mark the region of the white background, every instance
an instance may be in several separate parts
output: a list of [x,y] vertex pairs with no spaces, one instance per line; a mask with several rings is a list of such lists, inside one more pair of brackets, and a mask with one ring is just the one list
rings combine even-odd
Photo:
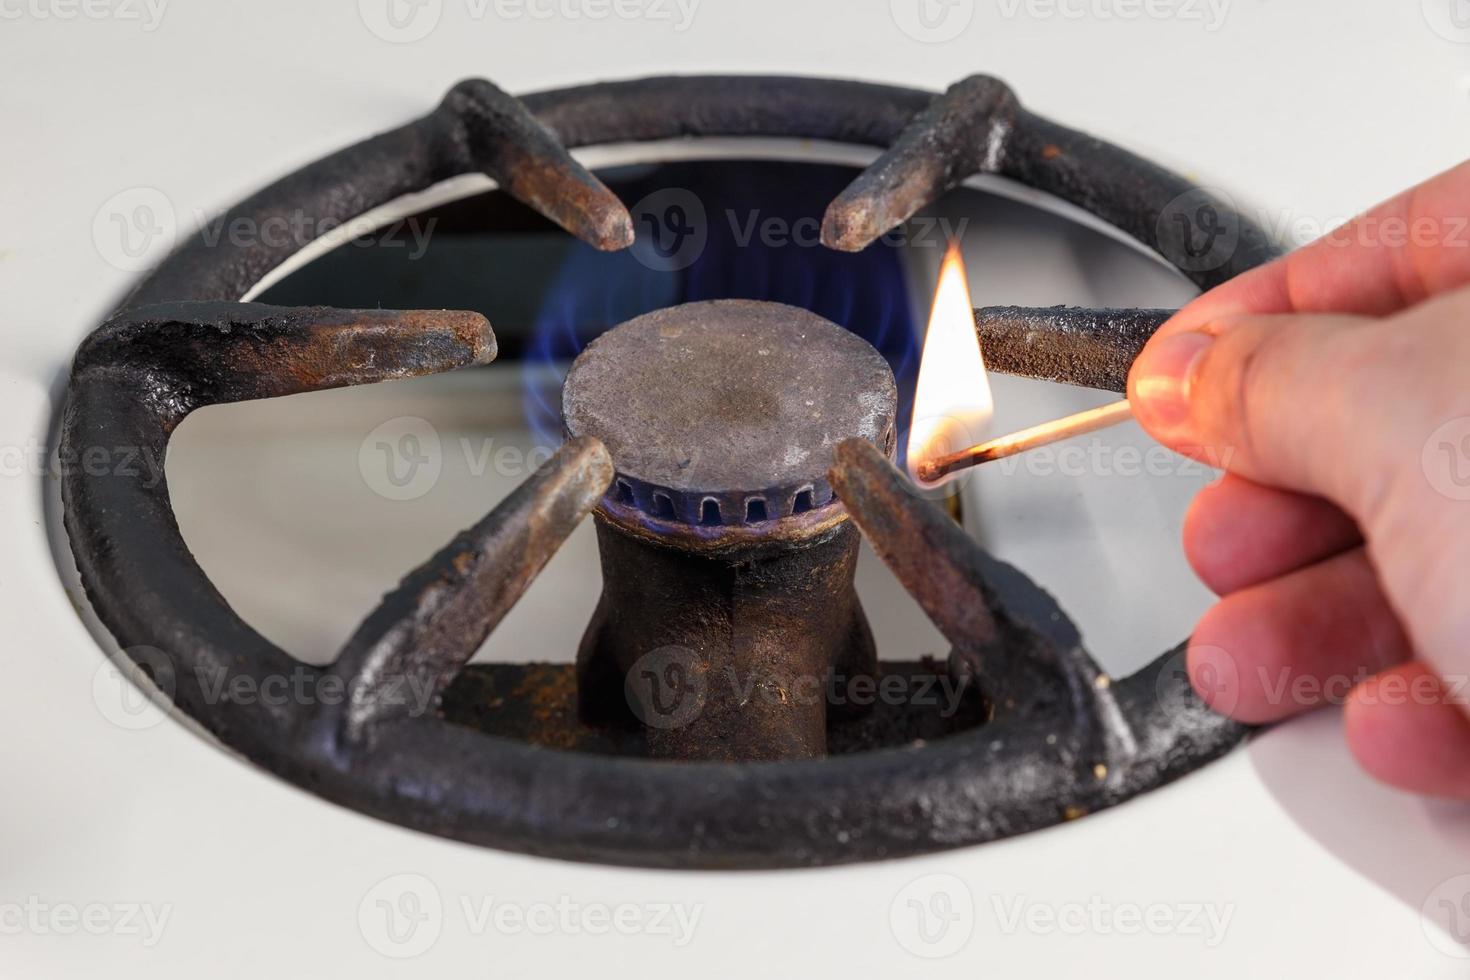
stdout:
[[[0,611],[7,682],[0,688],[0,972],[7,976],[1045,975],[1125,971],[1135,976],[1332,972],[1335,976],[1461,976],[1465,961],[1445,957],[1420,922],[1440,880],[1470,871],[1465,814],[1374,788],[1345,759],[1329,712],[1258,738],[1248,749],[1182,784],[1076,826],[935,858],[797,874],[679,875],[583,867],[495,854],[408,833],[325,805],[225,757],[171,721],[132,733],[111,724],[93,701],[99,655],[54,571],[41,505],[43,480],[23,471],[0,478]],[[99,210],[118,193],[154,187],[186,221],[346,143],[426,112],[456,79],[483,74],[512,91],[661,72],[774,72],[869,78],[937,89],[975,70],[1006,78],[1027,105],[1229,189],[1249,213],[1283,229],[1326,227],[1470,154],[1470,46],[1433,1],[1234,0],[1212,31],[1206,4],[1153,5],[1178,17],[1122,16],[1140,6],[958,1],[949,14],[970,19],[945,43],[924,43],[883,2],[701,2],[687,26],[450,1],[429,4],[434,29],[416,43],[392,44],[368,30],[384,9],[373,3],[171,1],[156,23],[144,6],[0,0],[0,446],[44,444],[58,387],[75,343],[101,319],[136,273],[115,267],[92,231]],[[693,942],[677,949],[668,936],[476,931],[459,903],[684,903],[703,907]],[[1199,903],[1234,910],[1224,941],[1037,928],[1006,932],[998,915],[1016,902],[1063,911],[1096,896],[1116,910]],[[934,873],[957,874],[975,903],[968,941],[951,958],[928,962],[889,927],[917,880]],[[436,940],[416,959],[390,960],[363,929],[384,878],[401,873],[426,876],[444,908]],[[117,927],[101,936],[10,928],[7,915],[32,897],[51,908],[145,903],[170,915],[159,943]],[[915,886],[925,903],[954,884],[928,879]]]

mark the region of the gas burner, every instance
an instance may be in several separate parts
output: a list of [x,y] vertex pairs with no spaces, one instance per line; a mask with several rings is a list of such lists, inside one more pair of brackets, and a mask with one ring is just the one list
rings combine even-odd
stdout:
[[[409,827],[487,846],[574,859],[669,867],[776,867],[877,859],[983,842],[1076,818],[1171,781],[1228,751],[1246,730],[1210,712],[1192,695],[1177,647],[1127,679],[1106,676],[1053,600],[1016,570],[991,559],[892,466],[895,387],[886,365],[867,344],[813,313],[774,304],[737,301],[684,305],[626,322],[587,348],[564,386],[567,444],[492,513],[411,574],[370,613],[331,665],[312,668],[277,648],[240,619],[204,575],[181,538],[164,483],[69,466],[61,482],[66,526],[84,588],[99,618],[151,682],[224,745],[291,782],[338,803]],[[431,115],[314,163],[234,207],[221,222],[306,214],[309,228],[329,228],[462,173],[479,173],[582,240],[609,251],[632,244],[635,226],[621,201],[566,151],[596,144],[710,136],[805,138],[886,149],[829,207],[821,234],[829,248],[860,250],[975,173],[998,174],[1080,206],[1160,254],[1203,289],[1275,256],[1263,232],[1177,175],[1024,110],[1001,81],[977,75],[939,94],[841,80],[745,77],[654,78],[511,97],[484,80],[458,84]],[[87,446],[131,446],[160,457],[172,431],[202,406],[429,374],[492,361],[497,341],[477,313],[283,307],[238,301],[302,243],[199,238],[175,251],[81,347],[74,362],[62,434],[62,458],[80,458]],[[975,313],[992,369],[1120,390],[1129,362],[1165,312],[1073,310],[1062,316],[1001,307]],[[468,665],[471,657],[574,527],[594,513],[605,586],[575,665]],[[860,530],[953,646],[947,663],[879,663],[851,581]],[[840,706],[826,694],[833,682],[891,680],[961,689],[964,708],[944,720],[917,708]],[[236,681],[255,691],[282,680],[341,688],[348,698],[229,701]],[[1232,249],[1215,261],[1200,261],[1199,243],[1228,228]],[[741,697],[718,681],[728,671],[754,679]]]
[[596,511],[604,591],[579,657],[577,688],[584,718],[606,722],[632,713],[647,735],[648,755],[662,758],[744,760],[824,757],[827,752],[828,673],[837,684],[876,683],[877,654],[854,588],[859,539],[827,480],[835,445],[851,437],[892,452],[897,391],[891,370],[874,348],[839,326],[803,310],[764,301],[714,301],[661,310],[614,328],[583,351],[566,379],[564,399],[568,435],[601,439],[617,465],[613,493]]

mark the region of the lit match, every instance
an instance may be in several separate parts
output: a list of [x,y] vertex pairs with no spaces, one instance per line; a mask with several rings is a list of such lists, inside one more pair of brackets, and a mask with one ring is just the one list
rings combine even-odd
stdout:
[[958,471],[1122,423],[1132,418],[1131,407],[1126,399],[1021,430],[950,454],[920,462],[915,469],[919,479],[926,483],[935,483]]
[[[910,474],[916,482],[933,488],[954,474],[992,460],[1000,459],[1127,421],[1133,416],[1126,399],[956,450],[982,436],[993,415],[994,402],[959,247],[953,242],[942,264],[926,334],[915,393],[907,457]],[[1061,309],[1032,311],[1034,315],[1066,317],[1074,312]],[[1141,311],[1152,322],[1167,316],[1168,311]]]

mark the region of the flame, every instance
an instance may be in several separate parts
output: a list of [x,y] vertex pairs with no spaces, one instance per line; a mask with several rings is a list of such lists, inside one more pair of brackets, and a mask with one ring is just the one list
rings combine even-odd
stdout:
[[994,402],[976,328],[964,265],[958,243],[952,243],[942,264],[924,342],[916,386],[907,455],[908,472],[916,479],[916,467],[921,463],[981,442],[993,414]]

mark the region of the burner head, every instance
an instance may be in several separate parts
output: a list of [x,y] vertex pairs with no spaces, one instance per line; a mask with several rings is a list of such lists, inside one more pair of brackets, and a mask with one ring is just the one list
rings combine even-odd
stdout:
[[838,325],[805,310],[769,301],[723,300],[686,304],[650,313],[620,325],[593,341],[574,363],[563,388],[563,411],[569,436],[593,435],[608,447],[618,474],[601,511],[617,523],[675,531],[692,528],[719,537],[771,530],[778,521],[793,527],[827,525],[837,509],[827,475],[837,443],[854,436],[869,440],[887,455],[893,450],[897,392],[891,369],[871,345]]

